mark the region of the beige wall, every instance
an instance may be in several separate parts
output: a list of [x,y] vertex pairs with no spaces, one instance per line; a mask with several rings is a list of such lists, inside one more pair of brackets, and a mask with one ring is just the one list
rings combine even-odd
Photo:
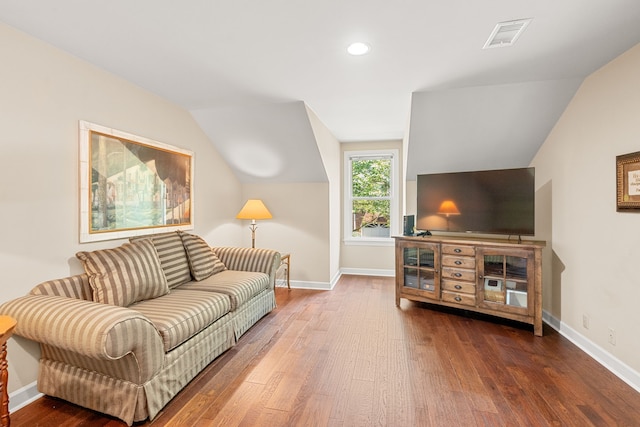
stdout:
[[[393,241],[387,245],[348,245],[341,241],[340,263],[341,269],[349,271],[376,272],[383,274],[393,273],[395,266],[395,255]],[[404,163],[403,158],[403,144],[401,140],[393,140],[391,141],[357,142],[343,143],[341,145],[342,150],[341,157],[343,160],[345,151],[397,149],[400,157],[397,162],[398,168],[403,168]],[[405,209],[402,205],[403,181],[404,172],[400,171],[398,175],[400,178],[400,184],[398,202],[398,211],[401,216]],[[341,165],[341,182],[344,183],[344,167]],[[342,212],[344,207],[344,197],[342,194],[340,212]],[[341,184],[341,195],[344,190],[343,184]]]
[[[291,253],[291,279],[296,287],[307,287],[326,288],[330,280],[329,257],[329,187],[328,183],[285,183],[281,184],[268,183],[264,184],[243,184],[243,200],[257,198],[262,200],[273,215],[273,219],[259,221],[256,233],[256,247],[273,249]],[[243,221],[242,246],[250,246],[251,234],[249,227],[250,221]],[[240,210],[241,204],[235,209]]]
[[341,247],[340,243],[341,229],[341,184],[342,154],[340,144],[311,109],[307,107],[308,116],[317,142],[329,183],[329,193],[328,197],[329,205],[328,219],[329,223],[329,269],[330,279],[332,283],[339,273],[340,263],[340,255]]
[[[195,153],[195,232],[219,244],[237,245],[241,242],[240,223],[233,220],[241,203],[241,186],[188,112],[129,83],[0,23],[0,57],[2,61],[0,85],[0,160],[0,222],[4,225],[0,243],[0,302],[23,295],[39,282],[81,272],[81,266],[74,256],[77,251],[117,246],[122,241],[111,241],[88,244],[78,244],[78,120],[85,120],[190,150]],[[17,337],[9,342],[9,392],[36,381],[39,346]]]
[[[290,253],[291,270],[290,275],[292,287],[303,288],[329,289],[339,270],[339,242],[340,152],[339,143],[320,121],[312,110],[306,107],[310,125],[313,130],[327,175],[327,182],[271,183],[243,184],[242,188],[243,200],[254,198],[261,199],[272,213],[273,219],[259,222],[256,247],[264,247]],[[249,221],[245,221],[243,229],[243,239],[249,246],[250,238]]]
[[406,181],[405,186],[406,192],[405,190],[406,198],[405,211],[405,215],[413,215],[417,217],[417,180],[412,180],[410,181]]
[[[640,275],[638,271],[640,256],[640,213],[616,213],[616,155],[640,151],[640,77],[640,44],[587,78],[531,163],[535,166],[538,190],[537,209],[544,217],[536,223],[549,238],[551,249],[547,259],[554,266],[544,285],[544,306],[569,334],[582,336],[595,345],[594,352],[602,350],[633,369],[637,378],[640,370],[640,309]],[[608,328],[616,330],[616,346],[608,344]],[[589,329],[583,327],[583,315],[589,316]]]

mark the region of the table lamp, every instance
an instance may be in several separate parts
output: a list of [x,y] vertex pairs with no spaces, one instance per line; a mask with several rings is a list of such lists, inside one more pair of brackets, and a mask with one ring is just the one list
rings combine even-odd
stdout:
[[245,204],[241,210],[236,217],[238,219],[250,219],[251,223],[250,228],[252,232],[252,248],[255,248],[255,232],[257,228],[256,220],[269,219],[273,218],[271,214],[262,201],[258,199],[249,199]]

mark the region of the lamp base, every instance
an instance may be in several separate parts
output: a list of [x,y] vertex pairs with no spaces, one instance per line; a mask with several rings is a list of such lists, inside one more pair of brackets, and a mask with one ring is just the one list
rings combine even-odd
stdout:
[[256,225],[255,220],[252,220],[252,222],[250,226],[250,229],[252,233],[252,248],[255,248],[255,234],[257,227],[257,223]]

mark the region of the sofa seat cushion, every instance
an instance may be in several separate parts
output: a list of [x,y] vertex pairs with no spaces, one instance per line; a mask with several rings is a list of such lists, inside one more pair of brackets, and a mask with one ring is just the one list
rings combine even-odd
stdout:
[[222,293],[228,295],[231,301],[231,311],[234,311],[243,304],[269,287],[269,277],[266,273],[229,270],[225,270],[195,283],[194,281],[181,285],[179,289],[185,289],[205,291]]
[[173,289],[170,293],[158,298],[142,301],[129,307],[130,309],[138,311],[149,319],[158,330],[163,340],[165,353],[183,343],[207,327],[230,311],[230,298],[223,294],[193,290]]

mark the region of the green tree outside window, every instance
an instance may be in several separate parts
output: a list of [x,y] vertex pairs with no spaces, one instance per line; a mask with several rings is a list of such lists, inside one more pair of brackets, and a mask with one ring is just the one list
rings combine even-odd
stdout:
[[355,158],[351,159],[352,189],[352,216],[353,220],[352,231],[354,237],[362,237],[362,229],[368,227],[383,227],[388,238],[391,206],[391,189],[392,181],[391,174],[392,162],[389,157],[369,158]]

